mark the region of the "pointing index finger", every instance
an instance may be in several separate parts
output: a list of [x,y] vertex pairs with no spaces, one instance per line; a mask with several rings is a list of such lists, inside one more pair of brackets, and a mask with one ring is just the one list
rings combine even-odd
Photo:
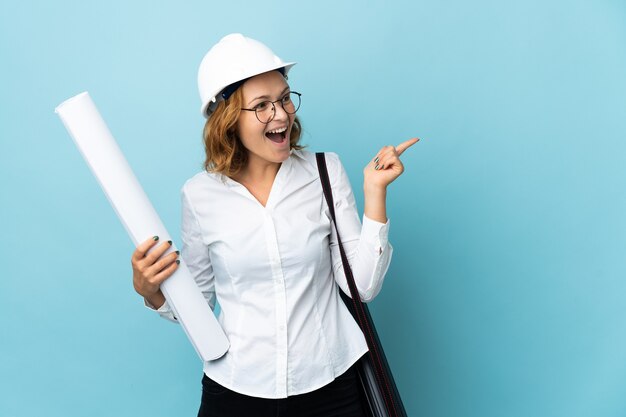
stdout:
[[398,153],[398,157],[400,155],[407,149],[411,146],[418,142],[420,139],[416,137],[408,140],[396,146],[396,152]]

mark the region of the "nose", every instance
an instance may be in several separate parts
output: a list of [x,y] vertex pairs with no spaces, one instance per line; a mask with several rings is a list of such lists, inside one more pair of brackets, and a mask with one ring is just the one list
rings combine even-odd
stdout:
[[280,101],[278,102],[273,104],[274,106],[274,113],[275,111],[274,118],[276,120],[287,120],[289,117],[289,115],[285,110],[281,102]]

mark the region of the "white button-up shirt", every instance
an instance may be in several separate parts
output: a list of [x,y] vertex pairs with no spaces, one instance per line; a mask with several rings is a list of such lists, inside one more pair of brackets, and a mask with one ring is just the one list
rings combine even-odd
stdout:
[[[230,342],[230,350],[219,359],[203,363],[205,375],[235,392],[262,398],[283,398],[312,391],[327,384],[345,371],[368,350],[363,334],[340,298],[337,285],[349,296],[336,236],[322,190],[314,154],[306,151],[292,151],[290,157],[281,164],[265,207],[241,184],[223,175],[201,172],[187,181],[182,189],[182,256],[212,309],[217,299],[221,308],[218,319]],[[361,298],[365,301],[373,299],[380,290],[393,252],[387,240],[389,224],[381,224],[365,217],[361,226],[349,180],[336,154],[326,153],[339,231],[350,262]],[[174,321],[173,313],[166,302],[158,311],[164,317]]]

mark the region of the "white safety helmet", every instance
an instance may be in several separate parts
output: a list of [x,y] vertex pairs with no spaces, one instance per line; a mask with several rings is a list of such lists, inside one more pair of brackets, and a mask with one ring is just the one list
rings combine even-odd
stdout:
[[224,37],[207,52],[200,65],[198,73],[198,86],[202,104],[201,113],[205,118],[209,118],[219,102],[224,99],[221,94],[226,87],[245,80],[253,76],[281,68],[284,76],[296,62],[285,63],[265,45],[258,41],[244,36],[235,32]]

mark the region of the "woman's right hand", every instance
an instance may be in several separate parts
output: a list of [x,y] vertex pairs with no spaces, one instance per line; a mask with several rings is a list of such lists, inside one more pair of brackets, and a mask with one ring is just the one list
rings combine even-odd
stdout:
[[171,241],[165,242],[157,246],[149,253],[146,253],[158,243],[158,237],[156,236],[145,241],[138,246],[132,255],[131,262],[133,270],[133,283],[135,291],[142,296],[146,301],[157,309],[161,307],[166,300],[160,289],[161,283],[171,276],[177,268],[180,262],[178,259],[179,252],[175,251],[163,256],[163,255],[172,245]]

